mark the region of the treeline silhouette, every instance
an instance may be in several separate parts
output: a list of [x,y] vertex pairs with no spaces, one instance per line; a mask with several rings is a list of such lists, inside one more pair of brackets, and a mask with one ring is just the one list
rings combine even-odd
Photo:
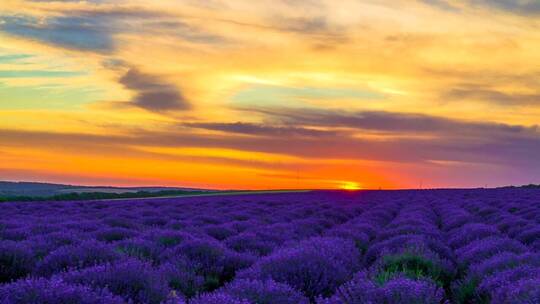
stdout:
[[535,189],[540,189],[540,184],[536,185],[538,184],[527,184],[529,185],[516,186],[512,186],[500,187],[503,188],[518,188]]
[[198,191],[176,190],[164,190],[160,191],[146,191],[128,192],[118,193],[96,192],[74,192],[49,196],[0,196],[0,202],[15,202],[38,201],[66,201],[89,200],[112,199],[120,199],[156,197],[202,194],[209,193],[208,191]]

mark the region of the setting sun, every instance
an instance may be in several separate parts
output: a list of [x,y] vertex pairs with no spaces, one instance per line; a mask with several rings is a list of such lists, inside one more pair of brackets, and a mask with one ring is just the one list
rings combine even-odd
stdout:
[[360,184],[356,182],[346,181],[341,184],[339,188],[345,190],[349,190],[351,191],[363,189],[362,188]]

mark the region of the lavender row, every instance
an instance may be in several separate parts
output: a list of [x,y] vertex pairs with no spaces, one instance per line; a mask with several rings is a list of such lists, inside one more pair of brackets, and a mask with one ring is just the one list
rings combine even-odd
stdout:
[[[453,201],[443,202],[436,207],[438,212],[445,215],[441,228],[446,231],[448,242],[455,254],[459,273],[458,279],[452,285],[452,293],[454,302],[461,303],[533,303],[539,299],[540,286],[531,283],[538,280],[540,256],[522,243],[507,236],[494,225],[489,225],[482,222],[479,216],[471,214],[467,209],[457,206]],[[524,273],[523,269],[529,269],[530,273]]]

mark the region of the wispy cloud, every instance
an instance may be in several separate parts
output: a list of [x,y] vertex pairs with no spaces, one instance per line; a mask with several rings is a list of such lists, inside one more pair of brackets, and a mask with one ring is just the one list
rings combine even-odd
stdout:
[[[540,3],[536,0],[469,0],[465,1],[462,1],[461,4],[467,4],[471,6],[478,7],[484,7],[507,11],[509,12],[526,15],[534,15],[540,13]],[[443,8],[443,9],[457,11],[458,6],[454,5],[455,1],[441,0],[422,0],[423,2]]]
[[225,132],[230,133],[250,135],[269,136],[304,137],[304,136],[311,137],[334,136],[339,132],[313,129],[299,127],[279,126],[270,126],[262,124],[258,124],[241,122],[236,122],[234,123],[183,123],[182,126],[193,128]]
[[523,134],[536,134],[537,127],[532,127],[484,122],[466,121],[415,113],[403,113],[379,111],[338,111],[314,109],[264,108],[262,109],[244,109],[245,111],[262,113],[272,119],[284,124],[321,127],[339,127],[390,133],[415,135],[421,133],[429,133],[452,136],[457,134],[466,135],[473,135],[488,139],[494,134],[506,134],[510,135]]
[[[229,131],[229,136],[222,136],[214,134],[198,134],[182,131],[150,131],[140,130],[124,135],[105,135],[71,134],[6,130],[0,131],[0,143],[6,147],[27,145],[37,147],[55,146],[60,147],[68,146],[72,149],[86,153],[108,147],[109,153],[119,153],[134,146],[161,147],[179,147],[224,148],[245,151],[283,154],[297,157],[323,159],[371,160],[387,162],[401,162],[413,164],[428,163],[433,160],[483,164],[489,164],[527,169],[536,168],[540,169],[540,160],[535,156],[540,147],[540,134],[536,127],[513,126],[490,123],[476,123],[454,122],[432,118],[430,123],[417,125],[418,130],[434,126],[435,130],[424,130],[435,136],[428,137],[402,136],[381,138],[355,135],[337,132],[335,136],[304,136],[302,140],[298,140],[298,134],[278,132],[275,128],[258,128],[256,132],[268,135],[263,137],[255,136],[245,137],[233,128],[219,128],[225,132]],[[392,126],[397,133],[401,132],[400,128],[402,119],[411,119],[408,115],[392,114],[370,127],[387,133],[390,127],[380,126],[380,122],[400,121]],[[340,126],[359,127],[356,123],[340,122]],[[321,121],[319,125],[335,125],[335,122]]]
[[0,55],[0,64],[12,63],[22,61],[26,59],[34,57],[32,55],[24,54],[11,54],[9,55]]
[[515,92],[509,93],[487,88],[475,86],[466,86],[454,88],[444,93],[443,98],[453,100],[458,100],[462,101],[468,99],[479,100],[504,106],[527,105],[540,105],[540,92],[536,93],[525,93]]
[[471,3],[477,5],[481,5],[495,8],[509,11],[527,15],[532,14],[540,14],[540,2],[536,0],[471,0]]
[[84,72],[64,71],[60,71],[38,70],[0,70],[0,78],[44,78],[67,77],[72,77],[84,75]]

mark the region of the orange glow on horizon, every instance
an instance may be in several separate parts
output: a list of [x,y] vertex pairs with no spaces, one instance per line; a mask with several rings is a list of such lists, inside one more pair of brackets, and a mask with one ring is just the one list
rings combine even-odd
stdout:
[[343,190],[354,191],[363,189],[361,185],[359,183],[350,181],[345,181],[338,187]]

